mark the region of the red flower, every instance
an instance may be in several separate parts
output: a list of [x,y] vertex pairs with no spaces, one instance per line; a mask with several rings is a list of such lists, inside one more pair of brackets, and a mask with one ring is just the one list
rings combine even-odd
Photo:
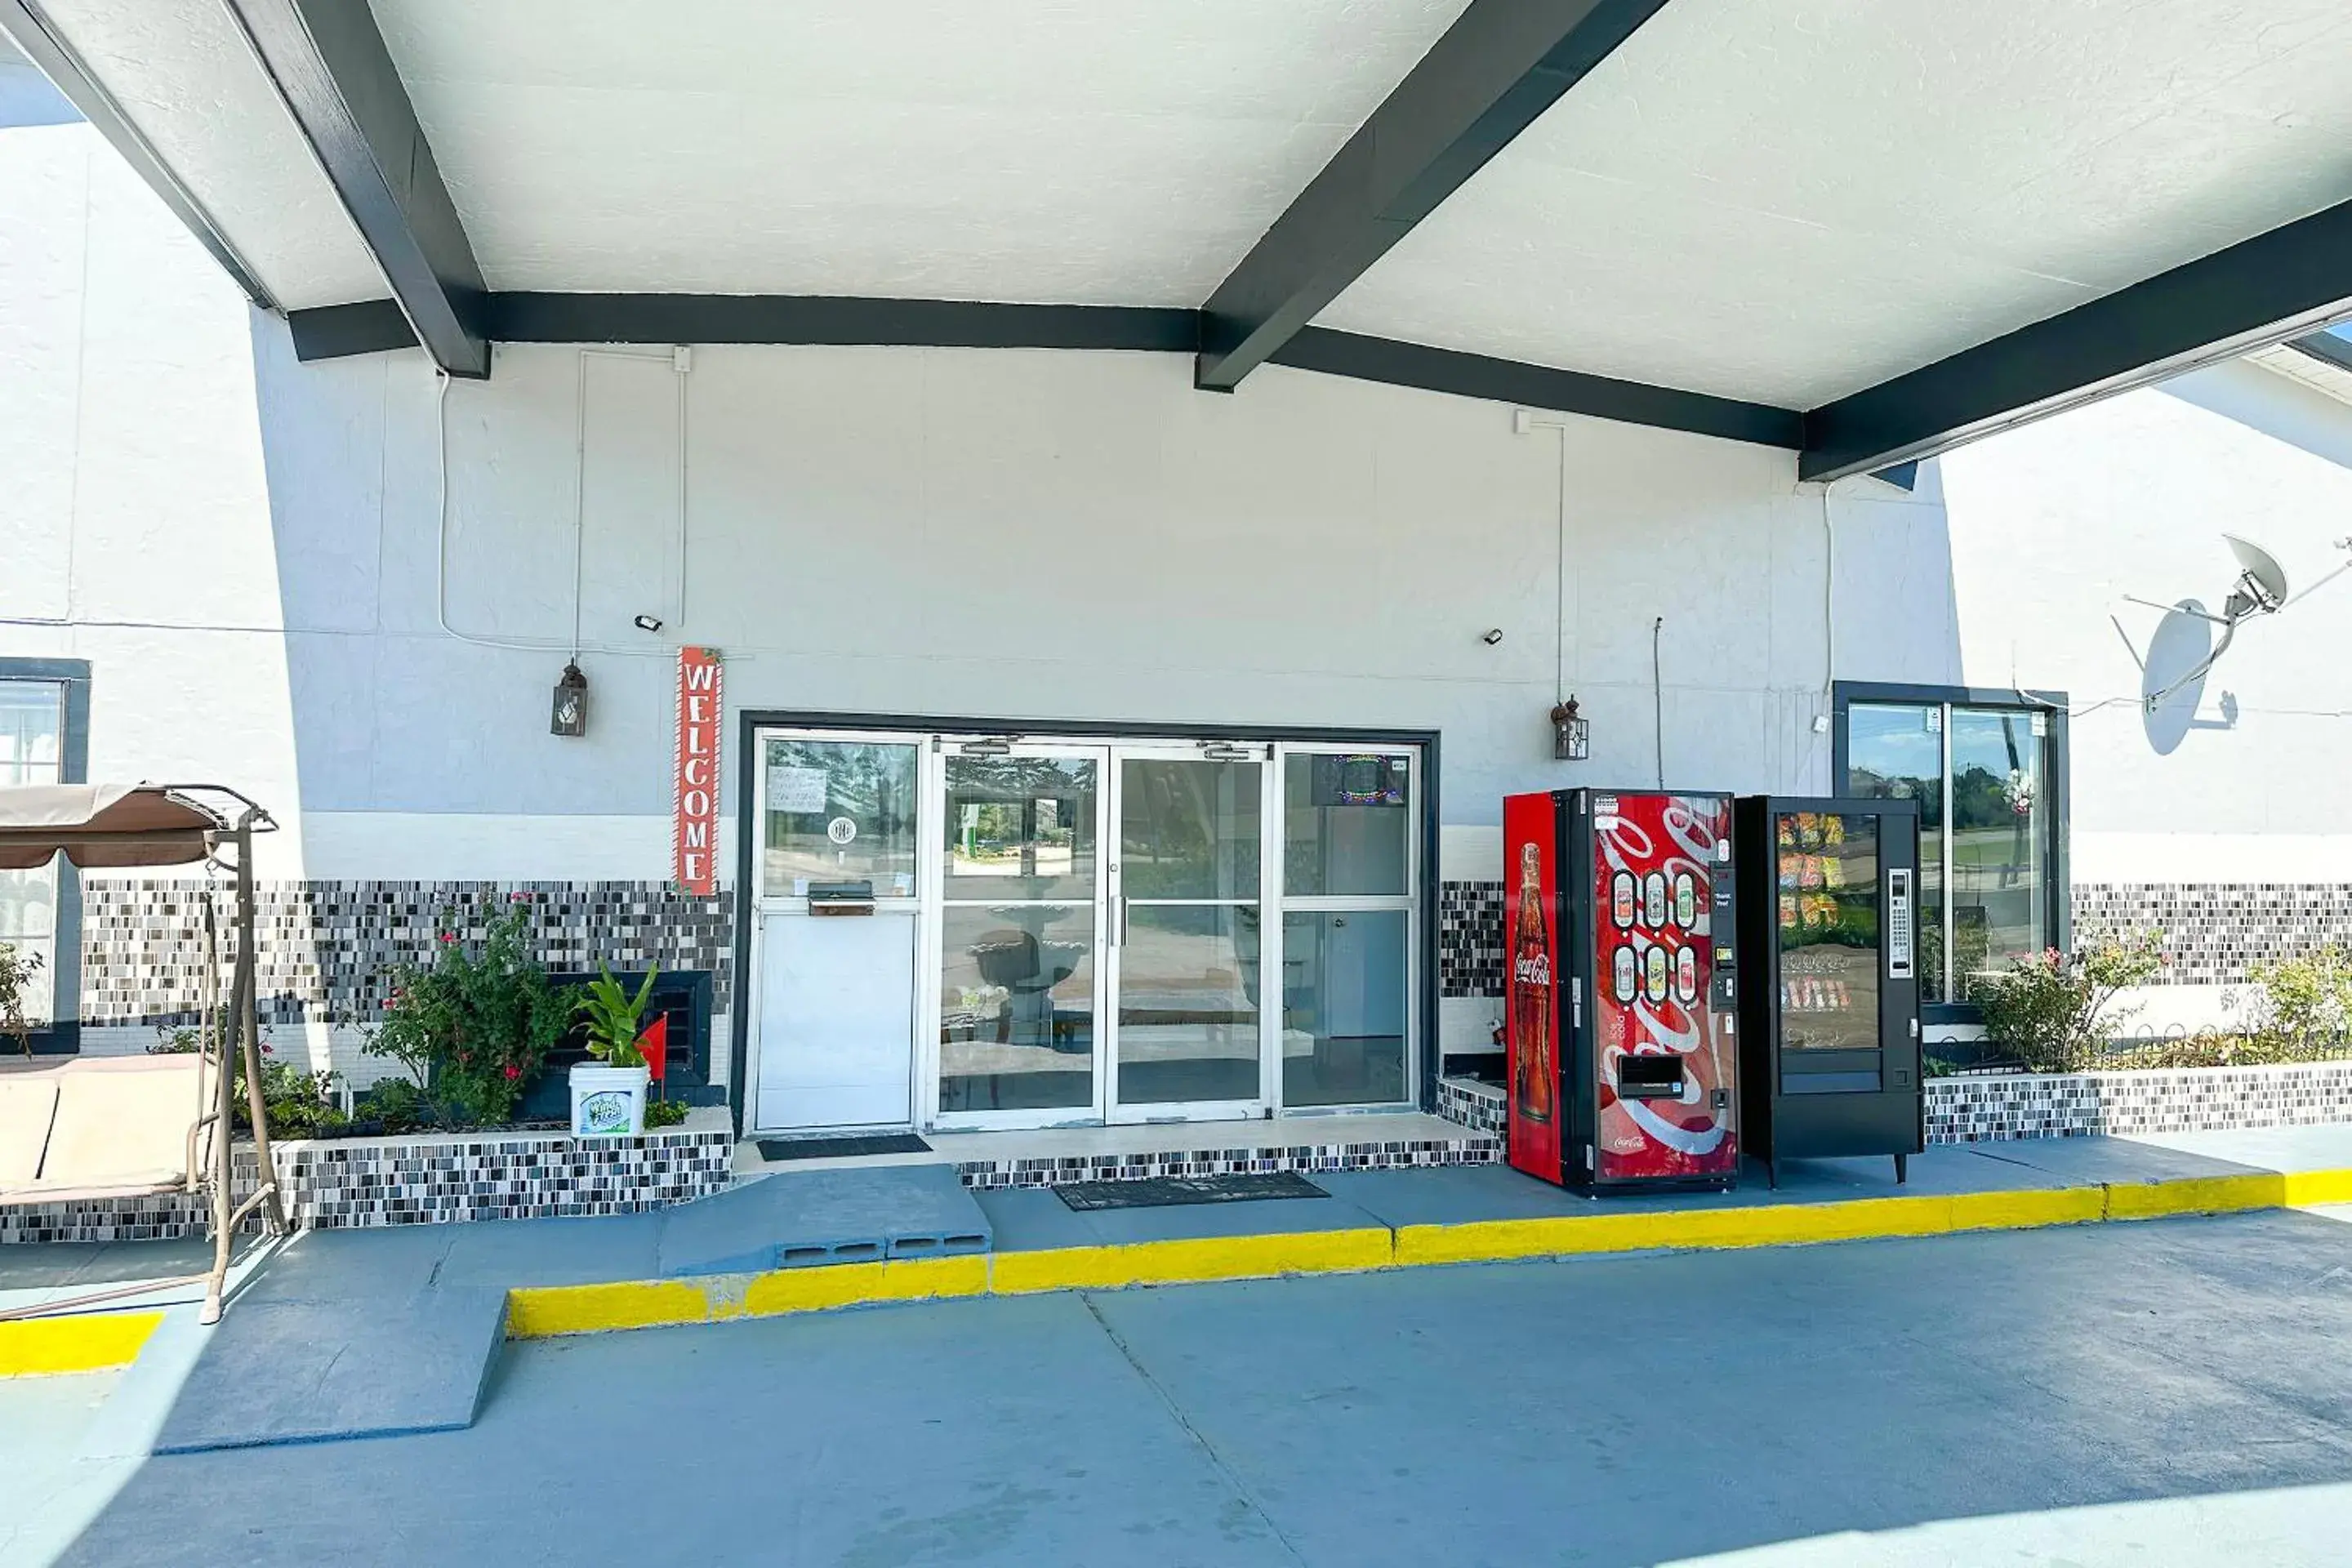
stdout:
[[504,1069],[504,1076],[510,1080],[518,1079],[520,1075],[519,1067],[509,1063]]
[[520,903],[531,901],[531,894],[526,890],[517,889],[509,893],[508,900],[511,903]]
[[438,933],[438,940],[445,944],[454,944],[458,939],[457,932],[446,931]]

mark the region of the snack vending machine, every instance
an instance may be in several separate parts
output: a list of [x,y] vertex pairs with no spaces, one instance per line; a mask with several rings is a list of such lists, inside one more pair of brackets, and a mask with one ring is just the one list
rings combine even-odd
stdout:
[[1775,1184],[1782,1158],[1891,1155],[1898,1184],[1906,1177],[1906,1157],[1924,1149],[1917,941],[1918,811],[1911,800],[1745,797],[1737,805],[1746,998],[1742,1025],[1743,1133],[1748,1152],[1766,1162]]
[[1732,804],[1727,795],[1577,789],[1507,797],[1504,809],[1508,1160],[1517,1169],[1554,1183],[1589,1190],[1732,1186],[1738,1170],[1737,997]]

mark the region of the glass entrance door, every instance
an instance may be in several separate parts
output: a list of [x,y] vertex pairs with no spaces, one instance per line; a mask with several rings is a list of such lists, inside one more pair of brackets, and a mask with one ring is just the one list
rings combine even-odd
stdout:
[[1108,761],[1106,748],[945,739],[940,742],[942,802],[934,841],[942,890],[937,925],[939,1123],[947,1127],[1028,1127],[1101,1120],[1104,1105],[1098,1000],[1107,888],[1102,858]]
[[1258,1115],[1265,1106],[1269,1005],[1264,987],[1264,874],[1273,818],[1265,802],[1271,773],[1268,747],[1209,742],[1113,748],[1113,818],[1118,827],[1109,876],[1108,1120],[1116,1121],[1235,1118]]

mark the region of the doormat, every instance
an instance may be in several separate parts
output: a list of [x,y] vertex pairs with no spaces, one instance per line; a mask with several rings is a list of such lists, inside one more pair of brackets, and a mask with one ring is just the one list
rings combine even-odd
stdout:
[[911,1133],[883,1134],[760,1140],[756,1144],[762,1159],[771,1162],[930,1152],[931,1146],[920,1137]]
[[1326,1198],[1328,1193],[1296,1172],[1222,1174],[1194,1177],[1156,1177],[1128,1181],[1073,1183],[1053,1187],[1070,1210],[1084,1211],[1276,1199]]

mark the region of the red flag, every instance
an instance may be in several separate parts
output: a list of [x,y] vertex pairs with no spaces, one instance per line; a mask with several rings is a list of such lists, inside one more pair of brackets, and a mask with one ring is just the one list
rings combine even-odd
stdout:
[[640,1036],[637,1046],[646,1063],[651,1079],[660,1081],[666,1079],[666,1064],[667,1050],[667,1015],[664,1013],[657,1016]]

